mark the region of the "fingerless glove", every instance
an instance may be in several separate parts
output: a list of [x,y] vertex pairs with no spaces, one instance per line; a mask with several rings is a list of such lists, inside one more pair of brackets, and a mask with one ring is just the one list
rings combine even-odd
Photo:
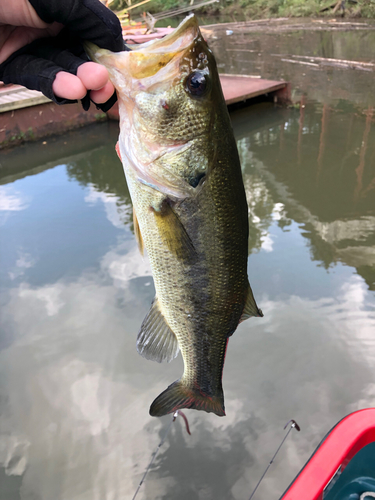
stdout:
[[[58,22],[64,24],[64,28],[57,37],[43,38],[39,39],[13,53],[9,58],[0,65],[0,79],[5,83],[11,83],[23,85],[27,88],[40,91],[57,104],[76,102],[71,100],[59,98],[52,92],[52,85],[56,75],[60,71],[66,71],[76,75],[79,66],[89,60],[84,50],[82,42],[86,40],[91,41],[100,47],[105,48],[114,52],[126,50],[123,42],[121,25],[115,14],[107,8],[98,0],[29,0],[40,18],[47,23]],[[107,111],[116,101],[116,92],[107,103],[96,105],[103,111]],[[88,93],[81,101],[84,109],[89,109],[90,101]]]

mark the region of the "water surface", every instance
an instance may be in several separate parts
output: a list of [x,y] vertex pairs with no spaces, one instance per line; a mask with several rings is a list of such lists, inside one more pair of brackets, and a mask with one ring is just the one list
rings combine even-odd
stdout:
[[[259,499],[278,499],[327,431],[346,414],[375,404],[375,304],[375,135],[374,116],[363,78],[336,71],[331,79],[352,85],[353,100],[336,94],[333,86],[324,96],[308,84],[300,86],[301,106],[279,109],[268,102],[231,112],[249,205],[250,232],[248,270],[254,293],[266,316],[243,322],[229,342],[223,381],[227,415],[224,419],[204,412],[186,411],[193,435],[188,436],[178,418],[139,493],[139,499],[247,499],[284,435],[283,425],[294,417],[303,430],[292,432],[257,493]],[[181,357],[164,366],[142,359],[135,350],[136,334],[155,294],[148,261],[140,256],[133,232],[131,203],[123,172],[114,150],[117,134],[117,124],[102,124],[2,154],[0,177],[1,272],[0,279],[0,500],[104,500],[131,499],[145,469],[171,418],[156,419],[147,415],[151,401],[183,372]],[[250,71],[255,59],[224,55],[228,39],[214,44],[222,71]],[[276,78],[290,71],[289,66],[263,66]],[[322,82],[332,70],[318,76]],[[255,35],[247,35],[248,48]]]

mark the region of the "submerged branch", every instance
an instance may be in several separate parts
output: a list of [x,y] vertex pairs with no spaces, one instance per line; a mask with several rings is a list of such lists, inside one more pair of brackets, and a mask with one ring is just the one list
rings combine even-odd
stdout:
[[323,66],[332,66],[345,69],[356,69],[364,71],[375,71],[375,63],[370,62],[366,62],[347,60],[342,59],[328,58],[313,56],[292,55],[280,54],[271,54],[272,56],[277,57],[281,57],[281,61],[290,63],[306,65],[319,68]]

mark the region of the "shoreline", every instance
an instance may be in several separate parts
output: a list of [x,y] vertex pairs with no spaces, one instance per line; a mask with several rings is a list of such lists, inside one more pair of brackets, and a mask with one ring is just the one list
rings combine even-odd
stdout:
[[[204,16],[218,18],[228,18],[220,22],[229,21],[231,17],[240,17],[234,20],[239,22],[243,21],[267,19],[282,17],[301,19],[299,18],[324,19],[334,18],[347,19],[364,19],[368,20],[375,19],[375,3],[368,0],[360,2],[356,0],[350,0],[346,2],[331,0],[326,1],[316,0],[300,0],[293,2],[289,0],[243,0],[226,1],[220,0],[219,4],[211,4],[196,11],[197,16]],[[152,14],[160,13],[174,8],[181,7],[181,2],[174,0],[167,2],[163,0],[152,0],[146,10]],[[142,8],[133,10],[132,18],[136,18],[143,12]]]

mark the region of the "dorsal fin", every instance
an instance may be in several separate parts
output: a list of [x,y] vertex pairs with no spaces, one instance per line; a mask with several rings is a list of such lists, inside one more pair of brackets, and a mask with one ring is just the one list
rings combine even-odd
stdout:
[[250,285],[248,285],[247,296],[246,301],[242,315],[239,322],[240,323],[253,316],[258,317],[263,317],[263,312],[258,307],[255,301]]
[[136,239],[141,255],[144,255],[144,244],[139,224],[134,206],[133,208],[133,220],[134,232]]
[[178,259],[185,260],[192,262],[197,258],[197,254],[193,244],[189,236],[179,218],[167,200],[162,205],[160,211],[155,211],[155,219],[160,233],[168,248]]
[[156,296],[149,312],[146,316],[141,326],[137,339],[137,349],[140,354],[147,359],[156,361],[160,363],[165,361],[169,362],[177,356],[179,351],[179,347],[177,339],[174,333],[170,328],[165,319],[160,309],[158,298]]

